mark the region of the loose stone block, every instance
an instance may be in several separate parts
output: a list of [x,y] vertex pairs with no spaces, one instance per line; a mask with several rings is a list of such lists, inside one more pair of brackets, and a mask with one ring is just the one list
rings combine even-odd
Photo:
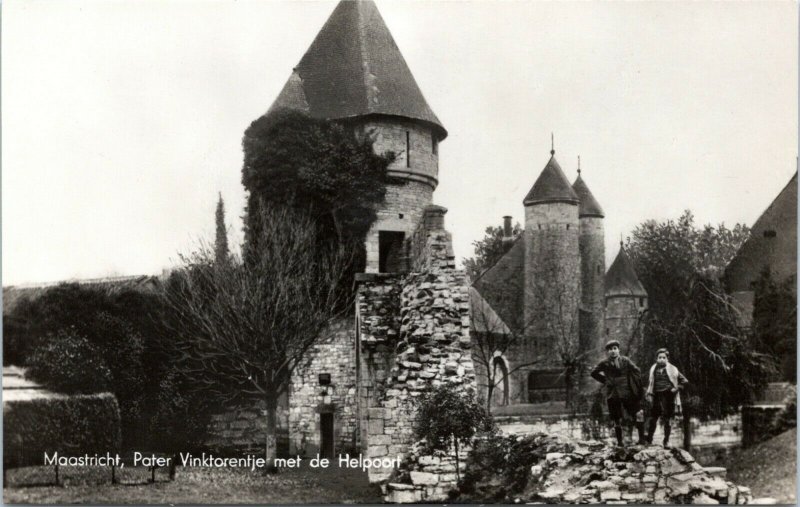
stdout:
[[621,500],[621,491],[614,489],[612,490],[601,491],[600,496],[601,501],[616,500]]
[[414,485],[434,485],[438,483],[438,475],[432,473],[411,471],[410,474],[411,480]]

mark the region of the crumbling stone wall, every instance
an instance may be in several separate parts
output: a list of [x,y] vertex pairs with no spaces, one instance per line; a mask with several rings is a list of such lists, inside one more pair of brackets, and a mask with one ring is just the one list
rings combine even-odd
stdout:
[[[362,275],[358,295],[359,342],[361,346],[362,361],[360,385],[362,408],[362,427],[366,428],[363,445],[369,458],[404,457],[414,440],[414,423],[417,399],[426,391],[442,382],[451,382],[475,388],[475,374],[470,351],[471,347],[468,286],[465,272],[456,269],[449,233],[443,229],[444,208],[429,207],[422,227],[415,235],[417,242],[424,233],[424,246],[414,248],[420,252],[414,264],[425,270],[401,276]],[[369,472],[371,483],[389,479],[393,469],[372,468]]]
[[697,463],[692,455],[682,449],[664,449],[656,446],[619,449],[596,442],[568,442],[568,447],[559,452],[548,452],[543,463],[533,466],[531,472],[530,492],[524,500],[574,504],[580,503],[651,504],[747,504],[753,499],[750,490],[725,480],[725,468],[708,469]]
[[[305,456],[313,456],[320,452],[321,440],[321,413],[333,413],[334,452],[349,451],[355,449],[358,439],[357,431],[358,425],[356,395],[356,339],[352,321],[348,318],[334,323],[307,352],[305,360],[295,371],[292,377],[289,398],[291,403],[289,408],[288,425],[290,440],[290,453]],[[330,375],[330,383],[323,385],[320,380],[320,375]]]
[[458,480],[465,472],[470,450],[469,448],[460,449],[457,461],[454,449],[448,453],[438,451],[432,454],[425,452],[424,445],[416,443],[412,447],[394,479],[386,485],[385,501],[391,503],[412,503],[444,501],[448,498],[448,494],[457,487]]
[[[589,416],[499,416],[494,419],[503,433],[511,435],[529,435],[539,433],[554,435],[568,439],[598,439],[612,445],[615,439],[608,426],[594,422]],[[741,415],[737,414],[723,419],[703,422],[693,418],[690,424],[692,432],[692,453],[700,463],[711,463],[741,446],[744,432]],[[683,431],[679,419],[675,419],[672,424],[671,444],[675,446],[681,446],[683,441]],[[654,437],[654,443],[662,440],[663,431],[659,422]]]
[[368,433],[368,410],[376,405],[375,400],[383,397],[385,389],[385,382],[394,363],[395,357],[395,347],[399,338],[401,321],[400,310],[403,274],[366,274],[358,277],[359,285],[357,301],[358,379],[358,400],[361,413],[360,441],[366,444]]

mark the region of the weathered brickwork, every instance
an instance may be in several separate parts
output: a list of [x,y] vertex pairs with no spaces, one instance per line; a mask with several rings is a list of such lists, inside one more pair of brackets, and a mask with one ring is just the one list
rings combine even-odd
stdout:
[[[320,452],[322,441],[322,414],[333,414],[333,424],[332,433],[335,453],[353,451],[357,445],[358,418],[356,396],[356,340],[352,320],[344,319],[332,325],[308,351],[303,365],[297,368],[292,378],[289,397],[290,403],[288,423],[290,440],[290,453],[305,456],[313,456]],[[329,375],[329,379],[321,380],[321,376]]]

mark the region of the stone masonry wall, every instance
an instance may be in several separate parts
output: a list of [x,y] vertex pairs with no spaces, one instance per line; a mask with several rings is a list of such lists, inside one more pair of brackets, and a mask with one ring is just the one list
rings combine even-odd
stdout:
[[389,503],[406,503],[439,502],[447,500],[449,492],[457,487],[459,476],[463,476],[466,469],[469,456],[470,448],[460,449],[456,461],[455,451],[444,452],[438,451],[432,454],[426,454],[423,445],[415,444],[411,448],[406,460],[402,464],[393,480],[386,485],[386,493],[383,499]]
[[[361,395],[360,400],[368,402],[365,412],[366,438],[364,442],[368,458],[404,458],[414,440],[414,423],[417,399],[426,391],[442,382],[451,382],[475,388],[475,375],[471,353],[468,283],[465,272],[456,269],[449,234],[444,230],[442,221],[434,220],[435,229],[427,229],[424,251],[429,258],[423,272],[412,273],[400,278],[389,277],[382,280],[375,278],[368,284],[362,283],[359,289],[359,328],[364,360],[369,359],[373,373],[371,377],[362,377],[362,391],[371,388],[371,396]],[[370,468],[370,482],[384,481],[392,475],[393,469]],[[393,299],[399,290],[399,301]],[[399,330],[395,327],[399,315]],[[389,302],[388,294],[394,303]]]
[[368,427],[367,420],[368,410],[377,404],[375,400],[383,397],[386,379],[389,375],[395,359],[395,348],[400,334],[400,309],[403,275],[399,274],[374,274],[361,277],[357,299],[357,313],[359,364],[359,392],[358,399],[361,416],[361,442],[366,444]]
[[[334,452],[349,451],[355,448],[358,440],[357,430],[358,420],[356,397],[356,345],[355,332],[352,320],[342,319],[332,325],[308,351],[305,362],[297,368],[292,377],[289,399],[290,403],[288,422],[290,439],[290,451],[291,455],[312,456],[320,452],[321,440],[321,413],[333,413]],[[320,385],[320,374],[330,374],[330,385]]]
[[[263,453],[266,441],[266,406],[262,401],[251,405],[243,406],[212,415],[209,424],[209,433],[206,444],[210,449],[222,454]],[[277,414],[278,426],[277,437],[278,455],[285,455],[288,451],[288,420],[287,401],[285,396],[279,400]]]
[[525,206],[525,254],[524,331],[531,348],[525,362],[537,361],[540,367],[561,366],[557,351],[557,336],[569,336],[568,340],[576,343],[578,336],[578,312],[580,300],[580,266],[578,205],[562,203],[545,203]]
[[[614,439],[609,427],[592,421],[588,416],[497,416],[495,420],[503,433],[515,435],[527,435],[541,433],[574,439],[597,439],[613,445]],[[741,447],[743,434],[742,417],[737,414],[724,419],[701,422],[695,418],[691,420],[692,436],[692,453],[701,463],[709,463],[735,449]],[[680,421],[677,417],[672,423],[671,442],[672,446],[681,446],[683,441],[683,433]],[[663,431],[659,422],[654,437],[654,443],[662,440]]]

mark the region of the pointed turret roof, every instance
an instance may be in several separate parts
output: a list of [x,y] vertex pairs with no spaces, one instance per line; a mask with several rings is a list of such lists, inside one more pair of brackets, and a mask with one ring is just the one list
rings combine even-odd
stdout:
[[368,115],[392,115],[420,121],[430,124],[442,140],[448,133],[429,106],[373,1],[369,0],[341,0],[310,46],[269,111],[285,107],[302,110],[317,118],[340,119]]
[[578,176],[572,186],[573,189],[578,196],[580,201],[579,210],[579,217],[597,217],[604,218],[604,213],[600,205],[582,178],[580,171]]
[[565,202],[579,204],[579,197],[573,189],[554,156],[554,151],[551,151],[551,157],[522,203],[525,205],[552,202]]
[[647,293],[639,280],[632,263],[621,243],[620,250],[618,254],[605,276],[605,296],[624,296],[647,297]]

